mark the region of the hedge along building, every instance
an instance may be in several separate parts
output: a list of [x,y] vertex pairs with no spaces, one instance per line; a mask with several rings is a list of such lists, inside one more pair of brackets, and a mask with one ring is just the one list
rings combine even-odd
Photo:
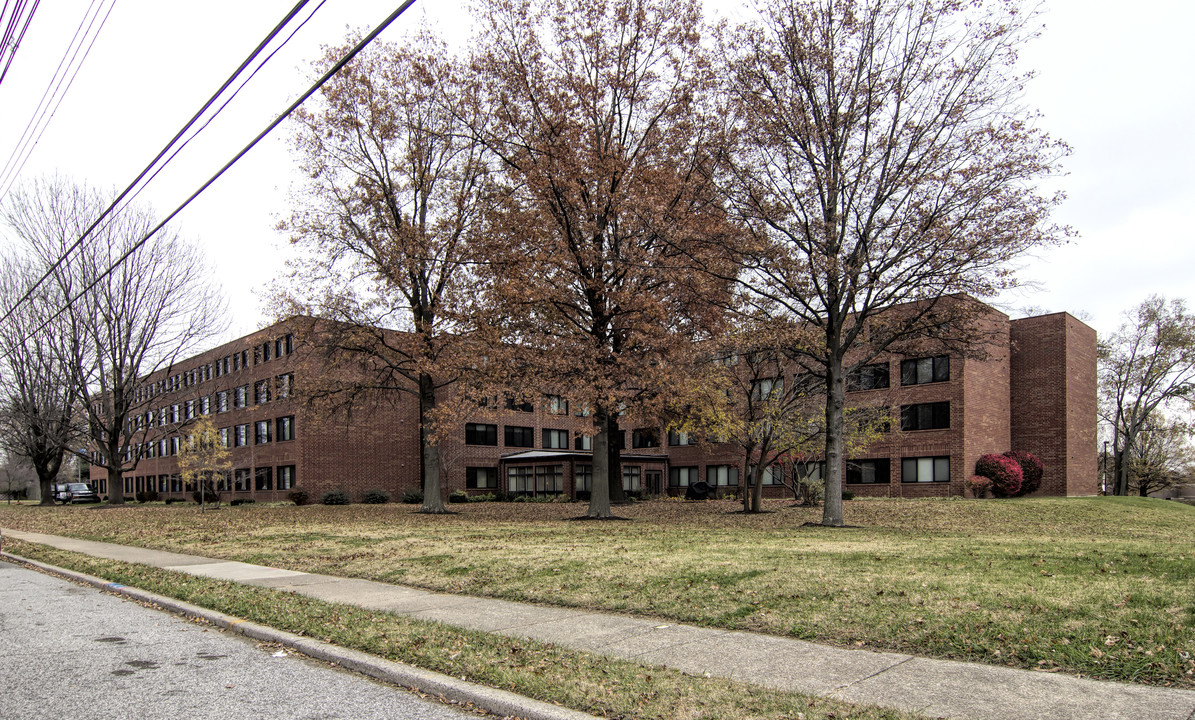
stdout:
[[[985,305],[980,353],[935,352],[883,355],[850,381],[848,402],[890,407],[891,428],[865,450],[845,460],[845,488],[858,495],[912,497],[959,495],[979,456],[1013,449],[1032,452],[1043,460],[1046,469],[1038,495],[1084,495],[1096,493],[1096,336],[1094,330],[1065,312],[1015,320]],[[296,400],[296,387],[336,372],[302,340],[310,318],[301,323],[285,321],[196,356],[147,378],[142,388],[151,409],[129,423],[139,461],[125,476],[125,495],[152,490],[164,496],[185,496],[176,461],[188,424],[199,413],[210,413],[231,453],[233,470],[222,485],[225,496],[282,501],[296,487],[315,499],[329,490],[345,490],[355,502],[367,490],[382,489],[397,497],[421,488],[418,405],[412,394],[392,393],[355,404],[351,412],[334,412]],[[442,490],[586,499],[592,470],[588,418],[564,397],[544,394],[538,402],[510,402],[440,434]],[[708,483],[721,495],[740,489],[749,460],[737,445],[703,442],[660,426],[625,429],[620,437],[623,488],[631,492],[680,495],[697,480]],[[793,470],[790,464],[765,473],[765,495],[781,496]],[[104,469],[92,466],[92,478],[101,494],[109,493]]]

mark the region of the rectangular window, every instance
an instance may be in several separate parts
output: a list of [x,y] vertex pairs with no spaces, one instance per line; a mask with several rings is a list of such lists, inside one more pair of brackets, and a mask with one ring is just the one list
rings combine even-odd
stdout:
[[183,491],[183,484],[181,474],[171,474],[169,477],[171,492],[179,493]]
[[901,431],[909,431],[940,429],[950,428],[949,402],[937,402],[901,406]]
[[948,483],[950,479],[950,461],[948,456],[932,457],[904,458],[902,462],[902,483]]
[[242,469],[236,469],[234,472],[234,491],[245,492],[250,489],[251,470],[244,468]]
[[574,449],[580,451],[592,451],[592,436],[577,432],[577,433],[574,439]]
[[851,484],[890,484],[890,461],[886,459],[871,459],[869,460],[848,460],[846,467],[846,483]]
[[491,424],[467,423],[465,427],[465,441],[467,445],[480,445],[497,446],[497,425]]
[[547,395],[546,409],[549,414],[560,415],[568,415],[569,407],[567,400],[558,395]]
[[217,413],[229,412],[229,396],[228,391],[218,391],[216,394],[216,403]]
[[271,360],[272,342],[267,340],[262,347],[262,356],[263,362],[267,362]]
[[523,412],[534,412],[534,407],[532,403],[524,401],[522,402],[516,402],[516,398],[512,396],[507,396],[505,399],[505,406],[507,410]]
[[669,471],[669,485],[672,487],[687,487],[700,479],[698,467],[672,467]]
[[196,401],[192,400],[186,400],[184,407],[184,417],[189,420],[195,418]]
[[824,476],[825,463],[821,461],[811,461],[809,462],[799,462],[794,464],[794,469],[795,481],[800,482],[819,482]]
[[255,422],[254,434],[255,438],[255,444],[261,445],[271,443],[271,433],[272,423],[269,419]]
[[269,491],[273,489],[273,467],[265,467],[263,468],[256,468],[254,474],[255,481],[254,483],[256,491]]
[[218,430],[221,446],[227,448],[231,447],[231,432],[229,427],[223,427]]
[[248,391],[249,389],[247,384],[234,389],[234,397],[233,406],[236,408],[245,408],[247,405]]
[[668,442],[670,446],[680,446],[696,444],[696,440],[686,432],[675,430],[669,430],[668,435]]
[[504,435],[505,445],[509,447],[534,447],[533,432],[533,428],[520,426],[504,426]]
[[181,445],[181,436],[172,436],[169,440],[170,455],[177,455],[180,449]]
[[653,428],[645,428],[632,431],[632,447],[636,449],[659,447],[659,431]]
[[466,467],[466,488],[473,489],[496,489],[498,485],[497,467]]
[[739,470],[738,466],[722,465],[707,466],[706,481],[710,486],[737,486]]
[[241,424],[234,427],[234,447],[244,447],[249,445],[249,424]]
[[289,441],[294,439],[294,416],[279,417],[276,422],[277,428],[276,440],[279,442]]
[[208,415],[211,414],[211,396],[204,396],[200,397],[198,402],[199,412],[204,415]]
[[579,464],[575,466],[575,492],[592,492],[592,465],[588,464]]
[[241,351],[240,355],[241,359],[241,368],[246,370],[249,366],[249,352],[246,348],[246,350]]
[[535,488],[536,494],[560,494],[563,489],[563,474],[561,465],[553,465],[551,466],[536,466],[535,471]]
[[548,429],[546,428],[542,430],[542,447],[546,449],[568,449],[569,435],[567,430]]
[[275,381],[278,399],[282,399],[289,398],[292,392],[293,380],[293,373],[287,373],[276,377]]
[[271,383],[268,379],[254,383],[254,404],[259,405],[270,401],[270,387]]
[[629,492],[642,492],[642,486],[641,467],[637,465],[626,465],[622,466],[623,486],[624,491]]
[[277,490],[289,490],[295,487],[295,465],[288,465],[277,467]]
[[232,371],[240,371],[240,365],[241,357],[240,353],[235,353],[232,357]]
[[216,474],[216,489],[221,492],[226,492],[231,490],[231,473],[228,471],[221,471]]
[[[760,475],[760,482],[761,486],[782,485],[784,478],[782,466],[774,464],[764,468]],[[756,468],[755,463],[749,467],[749,472],[754,473]]]
[[782,376],[775,378],[766,378],[757,380],[752,383],[752,399],[757,402],[773,400],[777,400],[783,396],[784,390],[784,381]]
[[914,385],[948,381],[950,377],[950,356],[939,356],[905,360],[901,361],[901,385]]
[[508,466],[508,492],[514,494],[529,494],[533,492],[534,472],[533,466]]
[[284,338],[284,344],[285,354],[289,355],[293,353],[293,334],[287,334]]
[[887,363],[864,365],[846,376],[845,383],[847,391],[861,391],[890,388],[890,378],[889,367]]

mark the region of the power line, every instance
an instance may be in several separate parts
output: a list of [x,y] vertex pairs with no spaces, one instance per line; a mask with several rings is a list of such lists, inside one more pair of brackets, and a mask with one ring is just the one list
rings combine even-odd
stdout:
[[40,331],[72,306],[76,301],[89,292],[101,281],[113,272],[155,235],[167,224],[280,124],[313,94],[317,91],[412,5],[417,0],[407,0],[383,20],[373,31],[363,38],[336,63],[330,68],[297,99],[268,125],[260,133],[181,204],[111,264],[99,275],[75,295],[67,299],[66,304],[51,315],[40,325],[25,336],[25,340]]
[[19,20],[20,13],[23,9],[23,4],[14,9],[14,13],[10,21],[10,26],[5,35],[3,42],[0,42],[0,48],[11,46],[9,57],[2,72],[0,70],[0,83],[1,85],[13,61],[33,17],[37,10],[40,0],[34,0],[33,6],[26,18],[23,26],[18,37],[13,41],[11,35],[11,31],[15,29],[15,25]]
[[166,154],[170,149],[199,119],[216,101],[244,70],[299,12],[310,0],[300,0],[256,47],[218,89],[145,167],[137,176],[108,206],[94,222],[83,232],[79,238],[58,257],[38,280],[13,305],[0,319],[0,323],[6,321],[22,303],[26,301],[39,286],[55,272],[73,251],[80,247],[85,240],[105,218],[111,214],[117,206]]

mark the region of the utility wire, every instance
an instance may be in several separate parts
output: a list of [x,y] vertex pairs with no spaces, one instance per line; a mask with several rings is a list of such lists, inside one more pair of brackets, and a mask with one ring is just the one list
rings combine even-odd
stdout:
[[171,213],[126,251],[104,271],[79,292],[68,299],[66,304],[50,316],[40,325],[25,336],[23,341],[40,331],[74,304],[79,299],[126,261],[167,224],[280,124],[313,94],[317,91],[412,5],[417,0],[406,0],[370,33],[361,40],[297,99],[240,151]]
[[[6,32],[5,41],[0,47],[8,46],[11,41],[11,51],[7,62],[2,72],[0,72],[0,83],[1,85],[13,61],[33,17],[37,10],[40,0],[34,0],[33,6],[28,15],[18,37],[12,42],[11,34]],[[16,22],[19,15],[23,7],[15,9],[12,22]]]
[[306,4],[309,0],[300,0],[291,10],[254,49],[250,54],[224,82],[220,87],[144,168],[138,175],[111,203],[71,246],[67,248],[36,282],[28,290],[0,319],[0,323],[6,321],[22,303],[27,301],[34,291],[57,270],[72,252],[77,249],[102,221],[110,215],[116,207],[169,151],[172,146],[183,136],[216,101],[219,97],[235,80],[240,74],[281,31]]

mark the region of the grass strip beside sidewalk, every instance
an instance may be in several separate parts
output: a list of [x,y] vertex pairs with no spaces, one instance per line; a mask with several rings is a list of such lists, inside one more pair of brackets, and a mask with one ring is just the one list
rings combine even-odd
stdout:
[[817,720],[912,720],[918,716],[887,709],[853,705],[794,693],[782,693],[719,678],[698,678],[668,669],[618,660],[533,641],[458,629],[446,625],[312,599],[303,596],[83,555],[6,539],[6,552],[164,595],[258,623],[563,706],[609,718],[744,720],[759,718]]

